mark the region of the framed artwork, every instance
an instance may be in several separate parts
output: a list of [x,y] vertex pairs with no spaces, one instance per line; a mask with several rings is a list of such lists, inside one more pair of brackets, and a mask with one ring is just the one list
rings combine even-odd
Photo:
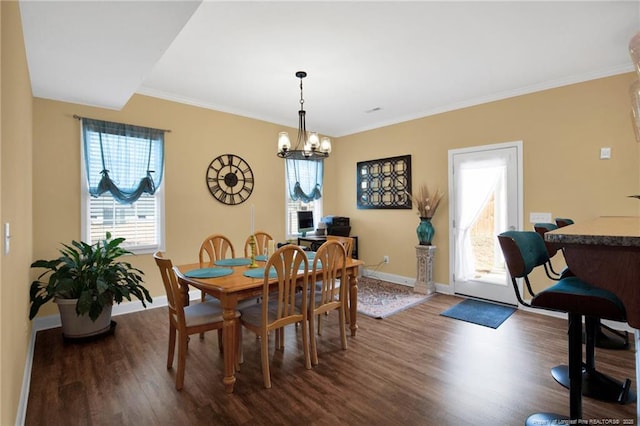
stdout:
[[411,197],[406,193],[411,193],[411,155],[400,156],[366,161],[357,163],[357,209],[412,209]]

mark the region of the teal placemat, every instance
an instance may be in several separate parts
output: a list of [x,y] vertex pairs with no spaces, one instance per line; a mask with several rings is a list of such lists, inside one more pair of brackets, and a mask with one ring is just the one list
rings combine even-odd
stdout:
[[220,277],[232,274],[233,270],[229,268],[203,268],[199,269],[196,269],[185,272],[185,276],[193,278],[207,278]]
[[[264,267],[260,267],[258,268],[254,268],[246,270],[243,274],[244,276],[252,278],[263,278],[264,276]],[[277,274],[274,268],[273,267],[270,271],[269,276],[271,278],[276,278]]]
[[[312,271],[313,267],[313,263],[311,260],[308,267],[310,272]],[[317,269],[322,269],[322,264],[320,260],[319,260],[317,265]],[[299,267],[300,270],[304,269],[304,264],[301,263]]]
[[[315,257],[316,252],[309,251],[305,252],[306,255],[309,260],[313,260]],[[267,260],[267,256],[265,255],[260,255],[256,256],[256,258],[257,261],[265,261]]]
[[247,258],[232,258],[228,259],[223,259],[217,260],[213,263],[218,266],[240,266],[249,265],[251,262],[251,260]]

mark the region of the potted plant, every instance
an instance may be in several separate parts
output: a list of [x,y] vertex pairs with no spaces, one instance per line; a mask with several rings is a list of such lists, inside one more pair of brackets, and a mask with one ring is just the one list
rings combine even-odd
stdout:
[[107,332],[111,327],[111,311],[113,303],[121,303],[124,299],[131,300],[132,295],[137,297],[146,309],[146,301],[151,303],[152,299],[148,291],[142,284],[142,277],[144,273],[127,262],[118,260],[121,256],[133,253],[119,246],[126,238],[111,238],[111,234],[107,231],[106,238],[91,245],[84,242],[71,241],[71,245],[63,244],[60,257],[50,260],[37,260],[31,264],[31,268],[45,268],[44,272],[31,284],[30,293],[31,306],[29,316],[30,320],[34,318],[42,305],[52,299],[57,303],[60,312],[63,335],[68,338],[77,338],[93,336]]

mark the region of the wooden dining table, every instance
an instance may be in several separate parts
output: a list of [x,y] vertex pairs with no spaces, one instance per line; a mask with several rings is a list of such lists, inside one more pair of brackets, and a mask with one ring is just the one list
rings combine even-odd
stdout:
[[[223,382],[226,393],[233,393],[236,380],[235,373],[235,358],[237,354],[235,350],[229,350],[225,348],[235,348],[234,344],[236,333],[235,327],[240,325],[236,322],[235,313],[239,301],[251,298],[257,298],[262,296],[264,277],[254,278],[245,276],[245,272],[251,269],[248,265],[236,266],[223,266],[233,269],[231,275],[209,278],[199,278],[189,277],[189,272],[201,269],[199,262],[190,264],[178,265],[173,268],[182,284],[187,283],[182,288],[186,295],[189,291],[188,286],[192,286],[220,300],[223,311],[223,339],[224,373]],[[349,324],[351,335],[355,336],[358,328],[357,321],[357,294],[358,290],[357,281],[360,266],[365,263],[361,260],[348,258],[346,265],[346,271],[348,284],[349,306]],[[277,279],[273,278],[270,282],[272,286],[277,287]],[[259,267],[264,267],[266,262],[258,262]],[[310,276],[310,282],[315,281],[314,277]]]
[[637,408],[637,416],[640,421],[640,353],[638,349],[640,340],[640,216],[608,216],[577,223],[545,233],[544,237],[546,241],[557,244],[562,247],[567,266],[580,279],[595,286],[611,291],[621,300],[625,307],[628,324],[635,329],[636,370]]

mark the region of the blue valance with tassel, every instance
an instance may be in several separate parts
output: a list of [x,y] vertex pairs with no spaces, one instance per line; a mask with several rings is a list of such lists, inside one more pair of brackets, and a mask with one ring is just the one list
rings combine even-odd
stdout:
[[288,182],[289,194],[292,201],[301,201],[306,203],[322,198],[323,174],[323,159],[305,160],[300,160],[286,159],[286,170]]
[[136,126],[86,118],[82,118],[82,123],[85,163],[89,192],[92,196],[97,197],[109,191],[119,203],[130,204],[138,200],[141,195],[145,193],[153,195],[161,183],[163,174],[164,144],[164,130]]

